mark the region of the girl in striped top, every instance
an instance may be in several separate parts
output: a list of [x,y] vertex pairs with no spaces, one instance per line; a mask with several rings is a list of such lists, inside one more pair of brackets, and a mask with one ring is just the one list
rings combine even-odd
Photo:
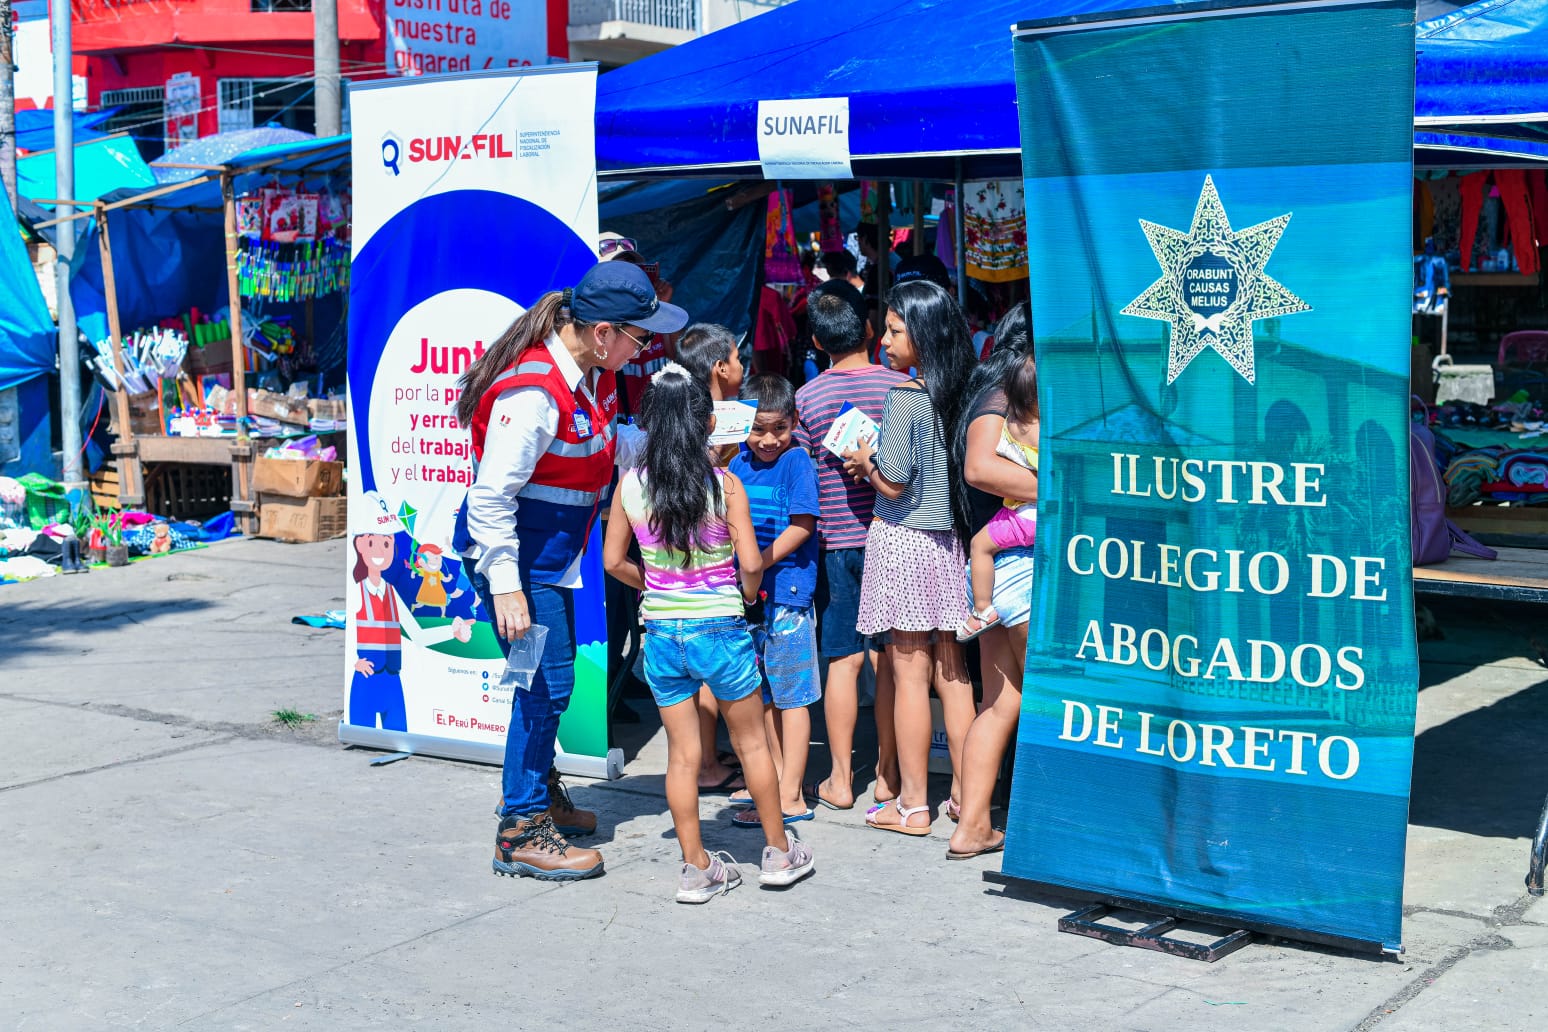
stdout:
[[[604,548],[604,566],[611,576],[643,593],[640,611],[645,627],[643,655],[645,673],[668,736],[667,796],[684,862],[677,897],[679,902],[704,903],[741,881],[733,859],[705,852],[700,834],[697,784],[701,748],[696,693],[705,684],[719,701],[767,840],[759,882],[769,885],[789,885],[814,869],[810,849],[785,833],[774,764],[764,731],[761,680],[751,638],[743,617],[743,602],[756,599],[762,576],[762,561],[744,489],[736,476],[712,466],[705,442],[714,422],[711,393],[677,363],[669,363],[653,377],[642,399],[640,419],[646,434],[642,465],[624,471],[613,501]],[[628,557],[631,536],[639,543],[640,563]]]
[[943,707],[954,777],[946,812],[954,815],[960,748],[975,715],[972,688],[955,631],[968,613],[962,591],[968,523],[967,499],[962,480],[963,458],[954,433],[974,357],[967,324],[954,299],[935,283],[922,280],[900,284],[888,295],[884,338],[888,362],[896,370],[918,369],[919,377],[889,389],[877,447],[865,442],[847,456],[846,471],[877,489],[874,517],[867,537],[857,630],[863,635],[891,631],[887,652],[894,683],[894,716],[900,787],[898,797],[871,809],[866,820],[874,828],[916,836],[929,835],[932,816],[926,793],[932,726],[929,701],[932,680]]

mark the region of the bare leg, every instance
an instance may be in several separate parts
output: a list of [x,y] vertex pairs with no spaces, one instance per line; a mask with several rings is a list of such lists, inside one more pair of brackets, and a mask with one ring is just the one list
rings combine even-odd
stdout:
[[900,783],[898,768],[898,748],[895,730],[895,712],[896,696],[894,686],[893,665],[889,649],[870,653],[876,676],[876,686],[874,712],[877,729],[878,751],[874,792],[876,802],[887,802],[897,797]]
[[764,724],[761,692],[755,691],[742,699],[722,704],[733,746],[739,759],[768,844],[782,850],[790,849],[785,833],[779,801],[779,787],[768,745],[768,737]]
[[709,860],[702,843],[699,813],[699,797],[696,779],[700,764],[698,714],[691,698],[660,710],[661,718],[668,737],[668,763],[666,777],[666,794],[684,861],[701,869],[708,866]]
[[719,703],[707,686],[701,686],[696,699],[700,725],[700,767],[696,782],[700,788],[707,788],[722,784],[733,772],[719,761],[716,739],[717,726],[719,719]]
[[811,722],[809,710],[804,706],[776,711],[781,741],[782,765],[779,777],[782,809],[787,814],[801,814],[807,810],[802,789],[802,783],[806,768],[811,735]]
[[763,724],[775,770],[776,780],[782,783],[783,779],[783,761],[782,750],[781,725],[779,713],[771,703],[765,703],[763,710]]
[[962,647],[945,632],[934,646],[934,682],[936,693],[941,700],[953,773],[951,799],[960,803],[963,744],[975,716],[972,687],[968,674]]
[[992,829],[990,818],[992,796],[1003,758],[1015,734],[1021,706],[1023,665],[1029,624],[1025,623],[1010,628],[993,628],[981,637],[985,697],[983,707],[967,735],[961,771],[962,787],[960,820],[948,846],[952,852],[967,853],[993,847],[1003,841],[1003,834]]
[[[970,577],[974,610],[982,612],[991,607],[994,583],[994,560],[999,550],[985,527],[972,537],[970,544]],[[970,626],[976,626],[976,622],[970,617]]]
[[[893,630],[888,650],[895,694],[895,733],[900,782],[898,805],[904,809],[927,805],[928,773],[928,756],[932,727],[929,700],[930,687],[933,670],[933,656],[929,632],[906,632]],[[887,807],[875,816],[878,824],[897,824],[900,815],[897,807]],[[909,821],[910,826],[927,827],[930,823],[930,813],[915,814]]]
[[854,801],[852,761],[854,734],[858,716],[858,678],[864,663],[865,653],[860,652],[850,656],[829,659],[824,691],[824,713],[832,764],[829,777],[816,786],[822,797],[840,808],[852,806]]

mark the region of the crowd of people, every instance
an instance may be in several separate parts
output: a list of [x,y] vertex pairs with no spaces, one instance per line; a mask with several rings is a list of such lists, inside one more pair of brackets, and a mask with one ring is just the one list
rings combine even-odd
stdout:
[[[990,825],[991,798],[1019,713],[1036,522],[1038,413],[1028,308],[1017,304],[994,327],[992,351],[984,358],[953,295],[928,274],[902,275],[880,305],[868,304],[851,256],[823,255],[829,276],[802,296],[802,339],[776,362],[763,355],[747,377],[732,332],[700,323],[662,297],[659,277],[633,250],[615,246],[573,289],[548,295],[519,319],[464,377],[462,409],[479,460],[462,547],[503,643],[522,637],[535,622],[550,629],[538,676],[513,704],[494,868],[498,873],[558,880],[600,875],[602,855],[568,841],[596,828],[595,816],[574,806],[551,768],[557,724],[573,685],[573,598],[586,531],[613,486],[602,559],[608,575],[637,597],[643,677],[659,708],[668,743],[667,797],[683,856],[678,902],[703,903],[739,884],[741,872],[728,855],[707,852],[699,829],[700,792],[726,793],[736,825],[763,831],[762,885],[792,885],[815,870],[812,848],[786,829],[815,818],[815,808],[856,809],[854,746],[862,670],[875,670],[876,783],[864,820],[871,829],[917,837],[930,834],[937,808],[956,824],[946,856],[959,860],[1003,849],[1004,834]],[[952,769],[949,793],[932,804],[928,791],[932,689],[941,702]],[[746,442],[712,448],[716,402],[737,399],[757,408]],[[832,766],[808,780],[811,707],[822,704]],[[983,696],[976,702],[964,650],[967,641],[978,645]],[[635,423],[618,427],[618,372]],[[724,719],[734,755],[716,750],[718,723]],[[836,436],[835,423],[855,421],[863,414],[860,432]]]

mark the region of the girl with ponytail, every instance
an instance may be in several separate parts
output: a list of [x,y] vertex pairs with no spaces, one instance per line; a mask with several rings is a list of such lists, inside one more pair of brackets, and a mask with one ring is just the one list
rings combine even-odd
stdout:
[[[642,592],[640,613],[645,629],[643,652],[645,678],[658,705],[668,739],[667,797],[684,861],[676,901],[701,904],[735,887],[742,878],[732,857],[705,851],[700,833],[698,776],[701,760],[699,717],[695,699],[702,683],[719,701],[766,837],[759,882],[766,885],[790,885],[813,870],[812,850],[785,832],[774,765],[764,730],[760,676],[743,606],[757,600],[763,566],[745,492],[737,476],[712,465],[705,445],[714,425],[713,402],[707,387],[674,361],[655,374],[642,399],[640,421],[648,436],[640,466],[624,470],[615,493],[604,546],[604,569],[622,583]],[[640,548],[638,563],[628,556],[631,537]]]

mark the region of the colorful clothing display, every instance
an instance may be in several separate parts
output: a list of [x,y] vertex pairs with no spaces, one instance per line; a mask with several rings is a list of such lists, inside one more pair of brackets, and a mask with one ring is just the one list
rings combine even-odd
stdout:
[[969,182],[964,189],[964,232],[968,276],[988,282],[1004,282],[1028,276],[1025,209],[1023,185],[1020,180]]

